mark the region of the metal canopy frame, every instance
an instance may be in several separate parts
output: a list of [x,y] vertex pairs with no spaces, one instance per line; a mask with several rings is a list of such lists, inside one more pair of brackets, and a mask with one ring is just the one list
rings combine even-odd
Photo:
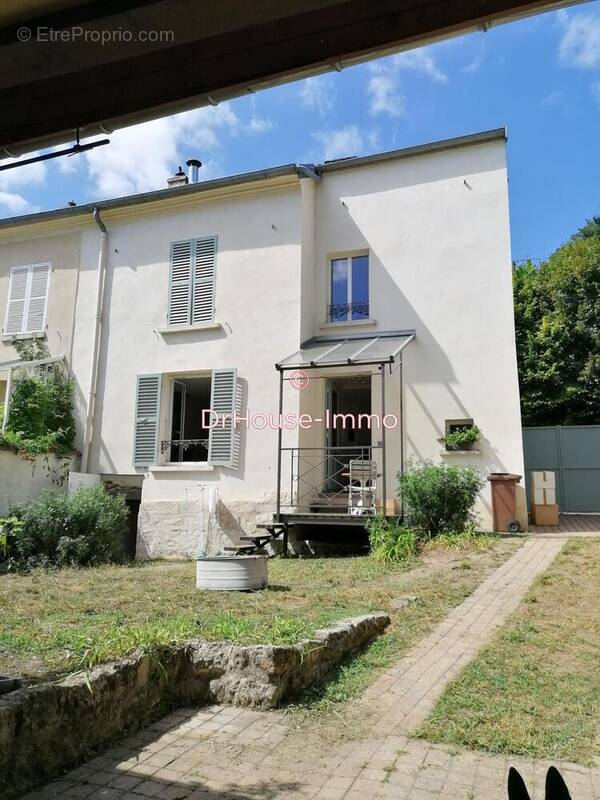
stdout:
[[[281,372],[289,370],[303,370],[327,367],[360,366],[393,364],[406,345],[415,338],[415,330],[402,330],[377,333],[315,337],[302,344],[299,350],[276,364],[276,369]],[[375,346],[387,340],[394,340],[387,349],[384,344],[381,355],[374,355]],[[310,357],[310,350],[317,351],[314,357]]]
[[[402,356],[404,348],[414,339],[416,334],[414,330],[400,330],[375,333],[314,337],[302,344],[298,351],[275,365],[280,377],[279,390],[279,420],[283,414],[283,391],[286,371],[311,369],[336,368],[351,366],[378,366],[381,378],[381,420],[386,416],[385,368],[388,364],[391,375],[393,365],[397,360],[400,370],[400,473],[404,472],[404,425]],[[278,429],[277,476],[277,499],[276,522],[281,522],[282,431],[281,424]],[[386,429],[382,424],[381,431],[382,482],[382,495],[383,515],[386,516],[386,490],[387,470]],[[380,355],[376,356],[372,353],[378,344],[390,339],[389,346],[380,348]],[[312,359],[310,356],[302,357],[303,352],[310,353],[311,349],[317,353]]]

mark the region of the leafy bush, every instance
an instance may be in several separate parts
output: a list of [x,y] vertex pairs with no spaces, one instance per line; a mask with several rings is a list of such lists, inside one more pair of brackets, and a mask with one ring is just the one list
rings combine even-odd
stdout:
[[0,438],[0,444],[34,455],[53,451],[60,455],[67,455],[73,451],[75,432],[75,427],[72,410],[73,385],[71,380],[62,374],[59,369],[54,368],[45,372],[39,371],[33,375],[16,377],[10,400],[9,417],[6,431]]
[[417,553],[419,546],[419,536],[417,532],[390,522],[386,518],[378,516],[370,519],[367,524],[371,549],[371,555],[377,560],[384,563],[403,562],[407,561]]
[[442,532],[460,532],[475,520],[472,510],[478,494],[484,484],[483,478],[475,468],[465,466],[424,464],[410,469],[403,475],[399,475],[400,493],[403,500],[407,519],[410,525],[434,536]]
[[497,542],[499,538],[498,534],[492,533],[487,533],[476,531],[473,524],[469,523],[463,531],[457,532],[441,533],[431,540],[428,546],[434,549],[464,551],[478,551],[487,549],[491,547]]
[[118,559],[121,554],[121,540],[127,528],[128,510],[123,496],[110,496],[103,487],[99,485],[89,488],[82,488],[71,494],[46,491],[33,503],[12,509],[11,513],[21,524],[12,526],[8,538],[9,555],[12,563],[21,570],[39,566],[89,566]]

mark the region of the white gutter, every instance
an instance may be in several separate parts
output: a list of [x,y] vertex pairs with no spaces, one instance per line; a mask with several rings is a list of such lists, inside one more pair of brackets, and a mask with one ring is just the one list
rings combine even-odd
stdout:
[[12,391],[13,367],[8,368],[8,376],[5,396],[4,401],[3,416],[1,428],[2,433],[5,432],[9,417],[9,413],[10,399]]
[[108,240],[108,232],[101,218],[99,210],[97,206],[93,210],[93,218],[100,230],[100,243],[97,276],[96,303],[96,312],[94,320],[91,369],[90,367],[89,389],[81,466],[81,473],[87,472],[89,453],[93,432],[98,376],[99,357],[104,295],[104,286]]

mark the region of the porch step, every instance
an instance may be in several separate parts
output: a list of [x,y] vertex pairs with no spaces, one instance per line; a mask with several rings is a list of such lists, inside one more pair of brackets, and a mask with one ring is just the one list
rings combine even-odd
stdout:
[[245,545],[241,545],[225,546],[223,549],[225,552],[238,555],[250,555],[265,554],[264,549],[253,544],[249,544]]
[[244,535],[240,536],[240,542],[252,542],[255,546],[260,547],[272,540],[273,536],[269,533],[268,534],[264,534]]

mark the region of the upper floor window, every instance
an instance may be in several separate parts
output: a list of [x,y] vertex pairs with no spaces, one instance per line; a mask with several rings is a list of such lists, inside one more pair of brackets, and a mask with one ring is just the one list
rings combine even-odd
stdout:
[[171,247],[169,289],[168,325],[191,325],[214,321],[214,304],[217,242],[216,236],[207,238],[186,240],[172,243]]
[[330,304],[328,308],[328,322],[349,322],[369,318],[369,259],[367,254],[342,257],[330,259]]
[[50,264],[36,264],[32,265],[15,267],[10,272],[8,300],[4,328],[4,334],[15,334],[40,333],[45,332],[50,268]]

